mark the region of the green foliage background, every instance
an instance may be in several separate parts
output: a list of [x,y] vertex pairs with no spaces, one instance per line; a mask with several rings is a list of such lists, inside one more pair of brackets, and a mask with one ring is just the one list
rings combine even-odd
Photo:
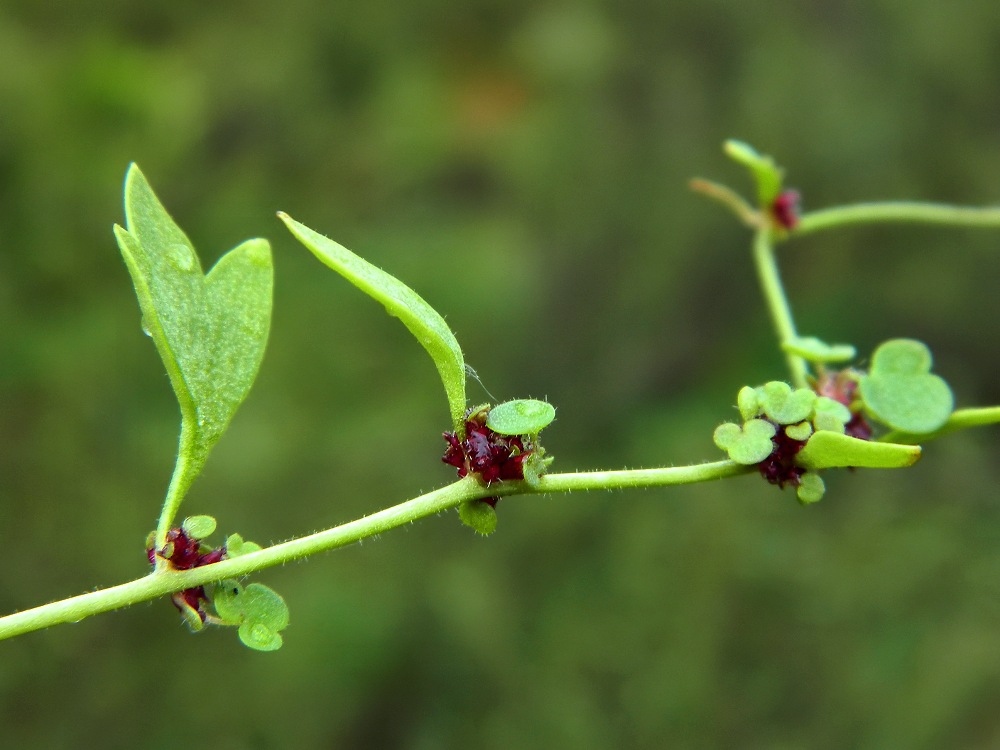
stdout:
[[[752,277],[747,233],[685,186],[695,173],[750,187],[719,150],[724,137],[741,137],[785,163],[808,208],[864,199],[909,198],[980,204],[1000,201],[1000,18],[994,0],[827,2],[495,2],[323,3],[8,0],[0,9],[0,610],[11,611],[144,574],[143,539],[153,526],[172,463],[178,417],[168,382],[147,338],[112,233],[127,162],[136,160],[210,265],[223,250],[258,234],[274,241],[277,273],[273,337],[256,387],[193,489],[183,511],[217,515],[221,531],[268,543],[341,522],[451,480],[439,458],[449,418],[433,366],[400,325],[309,256],[273,217],[282,208],[404,279],[447,316],[474,367],[497,398],[545,396],[560,408],[545,440],[560,469],[663,465],[717,457],[711,430],[730,417],[738,387],[784,375]],[[258,577],[287,596],[293,617],[280,653],[250,654],[227,632],[188,636],[166,600],[0,644],[0,715],[5,747],[175,747],[203,741],[217,748],[324,747],[605,747],[884,748],[988,747],[1000,743],[1000,435],[986,429],[941,440],[913,470],[830,475],[826,499],[808,510],[753,477],[682,489],[503,500],[497,535],[478,539],[451,516]],[[892,335],[926,340],[963,406],[1000,402],[997,311],[1000,235],[884,227],[820,236],[783,248],[784,270],[803,333],[870,349]]]

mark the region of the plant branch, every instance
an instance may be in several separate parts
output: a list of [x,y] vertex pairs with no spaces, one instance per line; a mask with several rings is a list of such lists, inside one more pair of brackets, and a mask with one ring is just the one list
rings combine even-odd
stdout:
[[803,214],[794,230],[788,236],[795,237],[831,228],[854,224],[893,222],[916,223],[985,228],[1000,228],[1000,207],[989,207],[973,208],[921,202],[900,201],[889,202],[864,203],[819,210]]
[[159,571],[133,581],[44,605],[0,618],[0,640],[43,629],[56,624],[79,621],[89,616],[118,609],[176,592],[229,578],[236,578],[318,553],[343,547],[455,507],[463,502],[495,496],[678,485],[689,484],[736,476],[755,470],[728,460],[686,466],[640,470],[608,471],[546,475],[534,488],[525,482],[504,482],[487,487],[475,478],[468,477],[447,486],[375,513],[323,531],[271,546],[252,553],[185,571]]
[[746,226],[752,229],[758,229],[766,224],[759,211],[750,204],[740,195],[729,187],[719,183],[699,178],[690,179],[689,185],[690,189],[718,202],[729,210]]
[[923,443],[961,429],[1000,423],[1000,405],[990,407],[967,408],[954,411],[943,426],[931,433],[918,434],[899,431],[892,431],[878,438],[880,442],[889,442],[907,444],[916,444]]
[[[793,318],[781,280],[771,240],[771,231],[766,228],[761,228],[754,234],[753,254],[759,280],[780,344],[784,343],[797,337]],[[790,371],[792,383],[797,387],[808,387],[806,359],[787,350],[785,354]]]

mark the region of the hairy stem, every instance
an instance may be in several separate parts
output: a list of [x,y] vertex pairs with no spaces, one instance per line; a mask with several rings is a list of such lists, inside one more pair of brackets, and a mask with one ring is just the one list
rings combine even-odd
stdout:
[[933,224],[986,228],[1000,228],[1000,207],[971,208],[929,203],[899,201],[891,202],[863,203],[820,210],[804,214],[790,236],[795,237],[826,229],[854,224],[895,222]]
[[[788,301],[780,278],[769,229],[761,228],[754,234],[753,254],[759,280],[780,344],[795,338],[797,334]],[[797,387],[808,387],[806,359],[791,352],[786,352],[786,359],[789,367],[792,383]]]
[[229,578],[235,578],[321,552],[343,547],[455,507],[466,501],[494,496],[678,485],[689,484],[736,476],[755,470],[728,460],[688,466],[641,470],[556,474],[543,477],[538,485],[533,487],[524,482],[504,482],[487,487],[471,477],[375,513],[326,530],[268,547],[256,552],[185,571],[158,571],[137,580],[37,607],[0,618],[0,640],[42,629],[60,623],[77,622],[89,616],[121,608],[179,591]]

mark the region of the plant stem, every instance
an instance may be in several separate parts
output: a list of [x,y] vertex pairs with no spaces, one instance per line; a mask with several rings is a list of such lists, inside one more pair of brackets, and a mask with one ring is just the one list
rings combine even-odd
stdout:
[[[795,338],[797,334],[792,315],[781,280],[771,240],[771,231],[767,228],[761,228],[754,234],[753,253],[759,280],[780,344]],[[791,352],[786,352],[786,358],[790,371],[792,383],[797,387],[808,387],[806,359]]]
[[990,207],[972,208],[930,203],[900,201],[891,202],[863,203],[820,210],[804,214],[790,236],[795,237],[826,229],[853,224],[900,222],[987,228],[1000,228],[1000,207]]
[[183,590],[230,578],[235,578],[321,552],[340,548],[458,506],[462,502],[494,496],[677,485],[689,484],[736,476],[755,470],[727,460],[688,466],[626,471],[611,471],[546,475],[535,488],[524,482],[504,482],[488,487],[471,477],[375,513],[326,530],[268,547],[256,552],[185,571],[158,571],[137,580],[44,605],[0,618],[0,640],[42,629],[60,623],[77,622],[91,615],[114,610]]
[[896,431],[889,432],[879,438],[879,442],[892,442],[906,444],[920,444],[961,429],[1000,423],[1000,405],[990,407],[967,408],[954,411],[944,425],[934,432],[919,434]]
[[755,229],[762,227],[765,223],[759,211],[746,201],[743,197],[727,186],[700,178],[695,178],[689,181],[689,189],[700,193],[720,203],[728,209],[746,226]]

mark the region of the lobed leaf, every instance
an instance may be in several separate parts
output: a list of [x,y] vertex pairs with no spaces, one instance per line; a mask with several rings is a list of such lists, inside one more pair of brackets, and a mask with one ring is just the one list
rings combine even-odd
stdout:
[[932,358],[929,349],[921,342],[909,339],[895,339],[882,343],[873,354],[871,371],[860,379],[859,392],[866,408],[872,416],[895,430],[917,434],[935,432],[947,422],[954,408],[954,397],[948,384],[940,377],[930,373]]
[[229,579],[216,584],[213,595],[213,605],[219,618],[228,625],[239,625],[239,637],[244,644],[256,650],[266,651],[275,650],[281,646],[283,641],[280,632],[289,624],[289,614],[287,606],[282,597],[264,584],[252,583],[244,587],[237,581]]
[[767,417],[779,424],[795,424],[809,418],[813,411],[818,396],[810,388],[801,388],[793,390],[787,383],[779,381],[771,381],[757,389],[761,407]]
[[762,461],[770,455],[774,448],[772,438],[776,433],[775,425],[763,419],[751,419],[741,426],[734,423],[724,423],[715,430],[713,437],[715,444],[721,449],[727,452],[731,460],[744,465],[753,465]]
[[191,242],[165,210],[139,168],[132,163],[125,180],[126,229],[115,224],[114,231],[137,294],[145,332],[153,339],[175,392],[182,415],[181,443],[175,475],[175,506],[200,470],[210,450],[221,436],[255,380],[268,338],[272,302],[273,272],[270,246],[264,239],[249,239],[224,255],[206,277]]

